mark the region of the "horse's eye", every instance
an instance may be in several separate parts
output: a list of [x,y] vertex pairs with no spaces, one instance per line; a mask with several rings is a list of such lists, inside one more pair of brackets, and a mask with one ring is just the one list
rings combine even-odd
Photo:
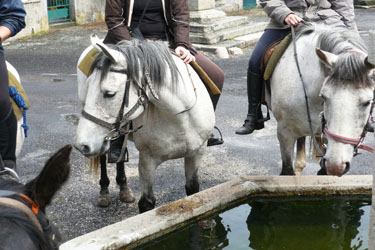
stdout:
[[363,107],[367,107],[373,102],[370,100],[361,104]]
[[105,91],[103,95],[104,97],[105,98],[111,98],[115,96],[116,94],[116,92],[110,91],[106,91],[106,93]]

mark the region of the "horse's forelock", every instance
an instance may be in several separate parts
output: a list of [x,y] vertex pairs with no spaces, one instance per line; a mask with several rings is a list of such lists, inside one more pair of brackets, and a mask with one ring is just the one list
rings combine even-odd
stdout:
[[164,80],[167,75],[167,67],[172,75],[172,82],[176,82],[178,77],[178,71],[176,66],[171,55],[169,48],[165,42],[144,40],[146,41],[132,40],[130,41],[125,41],[119,42],[116,46],[118,50],[122,52],[126,59],[128,68],[127,67],[129,79],[144,80],[142,79],[138,79],[139,70],[142,69],[144,73],[144,70],[147,65],[149,72],[151,81],[155,86],[156,88],[160,88],[164,82]]
[[332,71],[330,75],[331,81],[329,81],[333,84],[352,84],[358,88],[369,87],[373,87],[373,82],[369,75],[369,71],[365,64],[363,55],[353,52],[347,52],[340,55],[337,60],[336,64]]
[[[340,28],[335,29],[323,29],[320,31],[316,46],[322,50],[338,55],[338,58],[334,68],[330,71],[330,84],[355,84],[355,87],[369,87],[373,84],[368,75],[368,70],[365,65],[364,60],[364,56],[367,52],[367,49],[363,41],[356,31]],[[314,26],[318,33],[319,26]]]

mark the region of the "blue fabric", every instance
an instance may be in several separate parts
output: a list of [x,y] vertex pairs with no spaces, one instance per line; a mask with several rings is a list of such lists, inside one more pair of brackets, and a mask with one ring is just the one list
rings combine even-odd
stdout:
[[9,96],[14,100],[18,107],[22,108],[23,122],[22,126],[24,129],[24,133],[26,138],[27,136],[27,132],[29,128],[26,123],[26,111],[28,108],[28,107],[23,97],[19,94],[17,89],[13,86],[9,86]]
[[260,68],[262,62],[263,56],[268,48],[269,48],[269,46],[276,42],[281,40],[287,35],[290,33],[290,29],[266,29],[263,34],[257,43],[252,53],[250,58],[248,67],[248,71],[262,76],[263,79],[263,73]]
[[[11,36],[14,36],[16,34],[25,27],[25,19],[26,13],[23,5],[21,0],[0,0],[0,26],[4,26],[8,28],[11,32]],[[0,43],[0,53],[4,53],[3,47],[2,47]]]

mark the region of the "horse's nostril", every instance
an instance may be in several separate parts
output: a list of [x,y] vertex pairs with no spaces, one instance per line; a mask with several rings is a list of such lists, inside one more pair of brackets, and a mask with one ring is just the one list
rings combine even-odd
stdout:
[[90,146],[82,144],[80,144],[76,145],[78,144],[74,145],[76,149],[82,153],[83,154],[88,154],[90,151]]

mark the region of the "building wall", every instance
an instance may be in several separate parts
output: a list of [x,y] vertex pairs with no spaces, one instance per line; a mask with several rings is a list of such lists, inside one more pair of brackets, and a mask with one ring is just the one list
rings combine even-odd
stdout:
[[48,20],[47,5],[47,1],[45,0],[22,0],[25,9],[27,14],[26,17],[26,26],[21,32],[17,34],[17,38],[28,36],[40,33],[40,32],[47,31],[49,28]]
[[216,9],[218,9],[222,10],[226,12],[238,11],[243,9],[243,0],[215,0],[215,5]]
[[74,0],[74,8],[75,20],[78,25],[96,22],[100,22],[104,21],[104,16],[105,0],[89,0],[91,1],[83,0]]

